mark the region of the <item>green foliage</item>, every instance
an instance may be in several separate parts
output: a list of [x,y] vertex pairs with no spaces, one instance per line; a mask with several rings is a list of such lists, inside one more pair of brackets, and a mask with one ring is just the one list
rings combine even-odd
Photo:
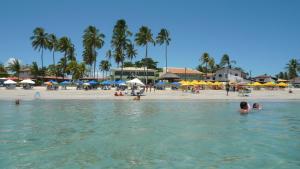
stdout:
[[229,68],[232,68],[232,64],[236,64],[236,61],[232,60],[231,61],[229,55],[226,54],[225,53],[221,59],[220,65],[221,67],[225,67],[225,66]]
[[166,67],[166,71],[168,66],[168,63],[167,65],[168,61],[167,52],[167,48],[171,40],[169,31],[166,29],[161,29],[156,38],[156,42],[160,45],[166,44],[165,45],[165,51]]
[[30,37],[30,38],[32,41],[32,46],[34,49],[35,50],[41,51],[41,57],[42,67],[44,67],[43,62],[43,50],[47,48],[48,44],[48,38],[47,40],[48,35],[44,30],[44,29],[40,27],[36,27],[38,28],[35,28],[33,32],[33,36]]
[[0,77],[8,77],[8,74],[6,69],[4,65],[2,64],[0,64]]
[[21,69],[21,65],[19,60],[17,59],[13,59],[8,65],[8,70],[12,71],[13,72],[15,73],[13,74],[19,78],[19,74]]
[[85,74],[85,69],[86,71],[85,64],[83,63],[77,63],[77,61],[75,60],[73,60],[68,64],[67,69],[66,71],[70,74],[72,75],[72,79],[77,79],[82,78]]
[[152,58],[144,58],[139,61],[136,61],[135,63],[136,67],[143,67],[144,65],[150,69],[158,69],[157,66],[158,62],[153,60]]
[[125,61],[123,66],[126,67],[135,67],[136,65],[130,61],[126,62]]
[[289,61],[289,62],[286,66],[286,70],[287,68],[289,78],[292,79],[296,77],[298,77],[298,73],[300,70],[300,64],[298,60],[296,59],[292,59],[290,60]]

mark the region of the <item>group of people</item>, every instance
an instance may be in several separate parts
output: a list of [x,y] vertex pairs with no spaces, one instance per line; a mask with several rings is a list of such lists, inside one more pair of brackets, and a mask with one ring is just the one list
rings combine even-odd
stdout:
[[258,103],[254,103],[251,108],[250,104],[245,101],[241,101],[243,102],[240,102],[240,112],[241,114],[245,114],[249,113],[251,110],[260,110],[262,109],[262,105]]

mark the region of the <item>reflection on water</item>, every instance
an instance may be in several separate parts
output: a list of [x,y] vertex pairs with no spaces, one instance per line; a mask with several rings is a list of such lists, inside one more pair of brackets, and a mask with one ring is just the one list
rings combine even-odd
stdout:
[[0,101],[0,168],[238,168],[242,167],[247,168],[299,168],[300,164],[299,154],[300,140],[300,116],[298,111],[300,107],[299,102],[271,103],[264,103],[264,110],[244,116],[239,115],[237,111],[239,104],[227,102],[147,101],[134,102],[133,101],[47,101],[38,100],[23,102],[18,107],[10,102]]

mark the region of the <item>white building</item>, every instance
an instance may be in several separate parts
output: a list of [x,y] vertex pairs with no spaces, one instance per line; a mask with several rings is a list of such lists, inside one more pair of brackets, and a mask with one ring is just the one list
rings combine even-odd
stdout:
[[[128,79],[132,77],[135,77],[141,79],[143,81],[145,81],[147,74],[148,80],[148,82],[153,82],[155,79],[156,70],[152,69],[148,69],[148,72],[146,68],[144,69],[142,66],[141,68],[135,67],[124,67],[123,70],[123,75],[122,79],[124,80]],[[122,72],[121,68],[112,68],[111,70],[111,74],[112,80],[117,80],[121,79],[121,76]]]
[[227,82],[228,81],[237,82],[241,82],[245,81],[246,75],[247,77],[246,73],[245,73],[240,70],[229,68],[222,68],[218,70],[217,70],[215,74],[214,80],[217,81]]

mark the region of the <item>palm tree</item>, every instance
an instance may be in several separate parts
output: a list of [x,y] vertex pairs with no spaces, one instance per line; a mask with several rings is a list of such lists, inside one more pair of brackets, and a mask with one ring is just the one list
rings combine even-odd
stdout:
[[111,62],[112,55],[112,51],[110,50],[109,49],[106,53],[106,58]]
[[40,73],[38,66],[36,62],[32,62],[32,64],[30,68],[30,71],[32,75],[33,75],[36,80],[37,78],[37,77]]
[[64,80],[64,76],[66,72],[67,65],[67,61],[69,60],[71,61],[76,60],[75,54],[74,50],[75,50],[74,46],[71,41],[68,37],[63,37],[59,39],[58,44],[58,49],[59,51],[64,53],[64,58],[63,62],[60,63],[63,64],[63,78]]
[[[154,44],[155,46],[155,41],[154,41],[152,36],[153,36],[150,29],[148,27],[144,26],[142,26],[139,30],[139,32],[135,34],[135,41],[138,46],[145,46],[146,49],[145,54],[145,58],[149,57],[148,56],[148,44],[151,43],[149,44]],[[148,75],[147,77],[148,72],[148,68],[147,67],[146,76],[146,85],[148,82]],[[144,66],[144,74],[145,72],[145,64]]]
[[[55,60],[55,53],[58,49],[58,41],[56,36],[54,35],[56,34],[49,34],[48,37],[48,42],[47,47],[51,52],[52,50],[52,56],[54,68],[56,67],[55,64],[56,63]],[[57,79],[57,74],[55,69],[55,75]]]
[[30,39],[32,40],[32,46],[34,49],[35,50],[41,51],[41,56],[42,70],[44,66],[43,63],[43,53],[44,49],[48,48],[47,47],[48,39],[47,40],[48,35],[44,30],[43,28],[39,27],[38,27],[34,29],[33,34]]
[[168,70],[167,64],[168,66],[167,62],[168,64],[167,60],[168,62],[167,55],[167,48],[171,40],[169,31],[166,29],[161,29],[156,38],[156,42],[161,45],[165,44],[165,51],[166,67],[166,74]]
[[83,61],[86,62],[84,63],[89,65],[89,72],[90,72],[89,76],[92,76],[92,67],[94,59],[92,54],[92,50],[89,48],[85,47],[84,51],[83,52]]
[[213,57],[211,57],[208,62],[208,65],[211,72],[212,73],[215,71],[216,67],[215,61]]
[[227,64],[227,68],[232,68],[232,64],[236,64],[236,61],[234,60],[230,60],[230,59],[229,55],[225,54],[224,54],[221,60],[220,65],[222,67],[226,66]]
[[0,74],[1,78],[3,75],[4,77],[7,76],[7,71],[4,65],[1,63],[0,66]]
[[130,61],[131,63],[134,57],[135,58],[137,54],[137,50],[135,49],[133,44],[131,43],[127,44],[126,52],[127,56],[127,57]]
[[95,26],[88,26],[84,31],[83,40],[83,44],[85,48],[86,49],[91,50],[90,52],[92,56],[94,65],[94,79],[95,77],[96,69],[97,55],[97,51],[95,50],[102,48],[104,44],[104,41],[105,35],[100,32]]
[[104,72],[106,72],[106,76],[105,77],[107,77],[107,73],[109,70],[111,65],[109,61],[107,60],[103,60],[101,61],[99,66],[101,71],[103,71],[103,77],[104,79]]
[[127,46],[130,42],[130,40],[128,39],[132,34],[129,30],[125,20],[123,19],[119,19],[114,27],[111,43],[111,45],[113,49],[113,55],[118,66],[121,62],[121,78],[120,76],[121,80],[123,76],[123,68]]
[[9,70],[15,73],[15,74],[18,78],[19,81],[19,74],[21,69],[21,65],[19,60],[17,59],[13,59],[8,65],[8,70]]
[[286,66],[286,68],[288,72],[289,79],[294,79],[292,78],[298,77],[298,75],[297,71],[300,71],[300,64],[298,60],[296,59],[293,59],[289,60],[289,62]]
[[206,79],[207,78],[208,68],[208,64],[210,60],[210,58],[209,54],[205,52],[205,54],[204,52],[200,59],[202,65],[206,64],[205,65],[206,69],[206,73],[205,71],[206,75]]

